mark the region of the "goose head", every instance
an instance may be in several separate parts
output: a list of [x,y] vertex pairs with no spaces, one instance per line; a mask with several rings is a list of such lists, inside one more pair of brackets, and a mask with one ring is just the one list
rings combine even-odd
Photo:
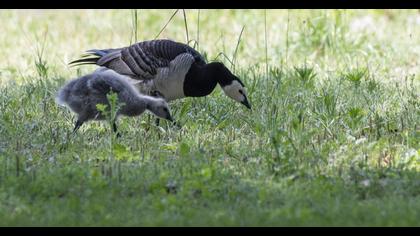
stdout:
[[246,91],[245,86],[241,80],[236,76],[230,72],[230,71],[223,63],[217,62],[212,62],[210,67],[214,68],[214,72],[213,76],[217,76],[216,77],[225,94],[232,99],[244,105],[249,109],[251,109],[251,106],[248,100]]

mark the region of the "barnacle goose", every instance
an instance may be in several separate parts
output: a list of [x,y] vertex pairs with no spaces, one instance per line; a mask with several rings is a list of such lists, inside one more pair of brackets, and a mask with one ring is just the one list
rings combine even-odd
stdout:
[[[147,96],[140,94],[136,88],[131,84],[125,76],[121,75],[110,69],[103,69],[70,81],[59,90],[56,97],[56,101],[59,105],[66,106],[79,115],[73,131],[76,132],[84,122],[91,120],[102,120],[106,117],[97,109],[96,104],[106,104],[109,111],[109,102],[106,96],[111,90],[118,94],[118,102],[122,104],[117,113],[117,118],[119,115],[132,116],[139,116],[146,110],[150,111],[158,117],[172,121],[169,109],[167,103],[164,99]],[[114,120],[113,127],[113,131],[117,133],[117,128]]]
[[127,47],[114,49],[96,50],[88,50],[86,55],[80,59],[70,62],[70,65],[94,64],[109,68],[123,75],[126,75],[135,80],[139,90],[143,93],[156,96],[157,95],[161,96],[167,101],[188,97],[200,97],[208,95],[214,90],[217,84],[221,86],[225,94],[236,101],[241,103],[251,110],[251,108],[244,85],[239,78],[232,74],[224,64],[219,62],[215,62],[207,63],[200,53],[189,46],[185,44],[165,39],[159,39],[140,42]]

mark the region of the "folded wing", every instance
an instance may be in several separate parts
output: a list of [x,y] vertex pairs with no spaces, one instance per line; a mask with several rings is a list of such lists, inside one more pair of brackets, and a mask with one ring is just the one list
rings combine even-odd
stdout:
[[127,47],[117,49],[95,50],[88,50],[86,56],[69,64],[74,65],[94,64],[112,69],[120,74],[127,75],[134,79],[141,80],[150,80],[154,79],[158,72],[158,68],[169,67],[171,62],[178,56],[186,53],[191,55],[195,63],[202,64],[206,63],[203,57],[195,50],[188,45],[168,40],[151,40],[149,41],[140,42]]

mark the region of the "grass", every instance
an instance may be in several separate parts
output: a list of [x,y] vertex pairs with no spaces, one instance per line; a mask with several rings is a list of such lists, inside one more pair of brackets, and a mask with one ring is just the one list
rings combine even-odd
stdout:
[[[420,111],[419,94],[420,16],[416,10],[266,10],[188,10],[176,12],[172,10],[74,10],[45,11],[2,10],[0,14],[4,33],[0,35],[0,186],[0,225],[7,226],[169,226],[420,226]],[[92,71],[95,67],[68,68],[67,63],[88,49],[127,46],[133,38],[151,39],[160,34],[159,38],[171,38],[182,42],[195,40],[200,51],[210,60],[217,57],[233,68],[246,85],[253,110],[249,111],[228,98],[218,88],[211,96],[196,99],[188,98],[171,103],[174,117],[183,125],[180,129],[162,121],[162,127],[156,127],[146,115],[139,118],[124,118],[119,121],[120,139],[115,139],[107,122],[92,122],[83,126],[76,135],[71,135],[75,115],[54,103],[55,92],[69,79]],[[233,55],[231,64],[227,55]]]

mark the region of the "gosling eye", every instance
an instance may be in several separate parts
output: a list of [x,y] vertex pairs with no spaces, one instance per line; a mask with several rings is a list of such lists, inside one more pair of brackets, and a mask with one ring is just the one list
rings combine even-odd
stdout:
[[241,90],[239,90],[239,92],[242,96],[243,95],[243,91]]
[[164,113],[165,112],[168,112],[168,109],[167,108],[163,108]]

